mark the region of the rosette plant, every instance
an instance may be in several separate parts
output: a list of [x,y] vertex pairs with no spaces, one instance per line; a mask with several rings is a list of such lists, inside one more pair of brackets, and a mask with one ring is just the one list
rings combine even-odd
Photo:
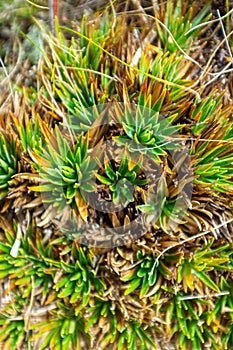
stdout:
[[104,170],[104,175],[96,173],[96,178],[103,184],[107,185],[112,193],[112,198],[114,203],[120,202],[124,207],[130,202],[134,201],[134,190],[133,186],[137,185],[138,186],[145,186],[147,183],[147,179],[139,178],[139,173],[141,169],[142,163],[140,160],[136,164],[130,160],[126,153],[122,158],[121,163],[117,166],[111,162],[105,163]]
[[6,195],[12,176],[16,174],[18,170],[18,158],[16,150],[16,145],[15,140],[11,137],[7,137],[3,135],[0,135],[0,198]]
[[141,107],[139,99],[139,104],[134,114],[131,110],[131,108],[127,109],[127,106],[123,117],[121,119],[122,126],[125,133],[125,135],[116,137],[116,141],[120,144],[128,146],[130,152],[137,152],[141,154],[151,155],[152,159],[160,162],[161,160],[160,156],[166,155],[166,151],[175,149],[179,146],[175,142],[175,135],[182,127],[182,125],[172,125],[172,124],[178,116],[175,114],[168,117],[164,118],[157,113],[145,107]]
[[74,146],[72,147],[61,133],[58,128],[56,128],[54,134],[50,133],[47,146],[36,153],[30,153],[34,161],[34,166],[40,175],[42,183],[40,185],[30,187],[30,189],[37,192],[44,193],[44,202],[50,204],[58,208],[59,213],[68,205],[79,210],[80,214],[85,221],[87,218],[87,209],[83,194],[86,192],[94,191],[95,187],[94,181],[92,180],[95,172],[96,163],[87,155],[88,147],[88,136],[84,137],[82,133],[77,139]]

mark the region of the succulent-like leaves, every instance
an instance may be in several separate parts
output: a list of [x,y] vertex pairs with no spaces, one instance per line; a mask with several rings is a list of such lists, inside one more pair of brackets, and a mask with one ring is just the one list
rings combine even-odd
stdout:
[[164,22],[165,27],[158,22],[157,21],[157,26],[160,39],[165,49],[172,53],[179,50],[179,47],[183,50],[191,49],[193,45],[193,40],[195,36],[200,32],[199,24],[206,21],[210,18],[210,14],[206,15],[209,10],[209,4],[203,7],[194,18],[193,15],[193,8],[194,4],[188,8],[188,2],[182,2],[182,0],[173,1],[169,0],[166,4],[166,9],[161,13],[164,13],[163,24]]
[[121,160],[120,164],[117,167],[112,165],[110,161],[106,163],[104,169],[106,176],[101,175],[97,173],[96,178],[102,183],[108,186],[111,192],[112,192],[113,202],[120,202],[124,207],[130,202],[134,201],[134,193],[133,187],[134,185],[141,186],[145,186],[147,183],[147,179],[139,178],[139,174],[141,165],[140,159],[137,164],[131,161],[129,157],[126,153]]
[[8,138],[3,135],[0,135],[0,198],[4,196],[7,192],[8,187],[12,176],[16,174],[18,166],[17,162],[18,158],[16,150],[16,143],[14,139],[12,138]]
[[[80,206],[84,205],[83,193],[92,191],[96,188],[93,179],[95,172],[95,162],[87,155],[88,143],[87,139],[82,135],[78,138],[73,148],[69,144],[57,127],[53,136],[52,133],[47,145],[44,150],[37,150],[36,153],[30,153],[34,161],[34,166],[39,172],[42,179],[47,181],[38,186],[32,186],[31,188],[33,191],[45,193],[44,201],[48,203],[54,203],[58,210],[62,210],[67,205],[71,205]],[[86,215],[83,211],[83,217],[86,221]]]

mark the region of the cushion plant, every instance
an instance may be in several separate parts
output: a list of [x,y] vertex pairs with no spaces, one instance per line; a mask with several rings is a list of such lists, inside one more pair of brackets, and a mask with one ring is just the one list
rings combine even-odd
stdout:
[[[0,277],[2,281],[0,324],[0,342],[3,349],[114,349],[119,350],[173,349],[190,350],[211,349],[220,350],[233,348],[233,272],[232,222],[233,164],[232,149],[233,139],[232,98],[227,86],[224,91],[216,82],[211,83],[209,76],[218,72],[206,72],[199,62],[197,53],[206,48],[204,33],[210,26],[211,4],[199,7],[195,1],[159,1],[154,14],[133,0],[128,10],[120,3],[113,4],[69,27],[62,27],[56,21],[56,36],[45,32],[47,42],[37,69],[38,97],[33,86],[23,89],[20,101],[25,113],[3,115],[10,123],[0,123]],[[63,221],[68,215],[75,220],[75,225],[63,226]],[[103,210],[102,203],[112,204],[111,210]],[[29,96],[33,90],[33,101]]]

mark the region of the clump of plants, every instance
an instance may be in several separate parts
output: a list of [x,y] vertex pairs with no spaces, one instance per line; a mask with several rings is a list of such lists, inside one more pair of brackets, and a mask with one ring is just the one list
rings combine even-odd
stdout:
[[232,247],[233,215],[232,99],[227,88],[223,90],[220,84],[209,90],[209,76],[214,73],[203,71],[196,52],[206,49],[204,36],[211,14],[210,4],[199,8],[195,1],[169,1],[165,4],[159,2],[154,15],[133,1],[128,10],[121,4],[111,4],[90,17],[84,16],[80,23],[65,27],[56,22],[56,35],[47,32],[47,45],[37,69],[38,92],[33,88],[24,89],[20,102],[25,109],[23,113],[7,114],[0,126],[0,277],[2,281],[2,301],[0,317],[0,339],[3,349],[108,349],[125,350],[168,349],[197,350],[202,348],[220,350],[233,348],[233,300],[232,289],[233,251]]

